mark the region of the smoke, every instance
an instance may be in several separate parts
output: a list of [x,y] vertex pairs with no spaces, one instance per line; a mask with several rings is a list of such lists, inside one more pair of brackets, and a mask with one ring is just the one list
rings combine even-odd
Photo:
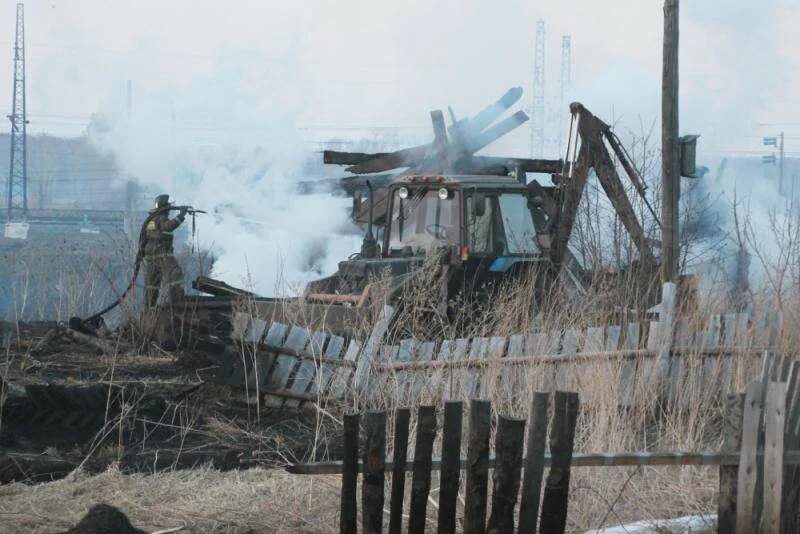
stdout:
[[109,99],[104,112],[97,115],[89,131],[93,144],[115,155],[122,169],[152,193],[168,192],[175,203],[192,205],[210,213],[198,219],[200,245],[212,248],[217,258],[213,274],[233,284],[252,284],[256,291],[266,295],[293,293],[307,281],[335,271],[336,263],[358,249],[360,236],[349,220],[347,199],[323,194],[305,195],[296,194],[297,181],[322,177],[308,174],[308,158],[322,158],[311,142],[296,125],[305,105],[300,87],[305,83],[290,54],[279,63],[271,64],[271,77],[261,75],[262,64],[258,55],[224,53],[210,73],[187,84],[169,86],[159,91],[138,90],[135,109],[129,114],[117,99]]

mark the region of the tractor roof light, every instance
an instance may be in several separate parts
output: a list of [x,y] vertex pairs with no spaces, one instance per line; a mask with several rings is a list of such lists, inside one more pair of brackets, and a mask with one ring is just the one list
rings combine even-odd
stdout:
[[398,189],[398,195],[400,199],[407,199],[409,195],[409,191],[407,187],[402,187]]
[[438,195],[441,200],[447,200],[449,197],[449,193],[448,189],[443,187],[438,190]]

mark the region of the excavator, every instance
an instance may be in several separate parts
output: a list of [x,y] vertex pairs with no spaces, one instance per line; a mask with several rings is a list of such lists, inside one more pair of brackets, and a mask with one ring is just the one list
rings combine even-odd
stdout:
[[[645,286],[637,291],[649,302],[656,302],[658,261],[654,248],[659,244],[648,238],[628,196],[628,189],[639,195],[657,224],[658,218],[644,195],[646,186],[611,127],[579,103],[570,104],[570,123],[566,158],[555,160],[480,156],[476,153],[529,119],[521,110],[495,123],[521,97],[522,89],[517,87],[471,118],[457,119],[450,107],[451,126],[447,127],[441,110],[430,112],[434,138],[431,143],[391,152],[373,154],[325,151],[322,160],[327,164],[345,165],[351,175],[324,186],[344,191],[353,197],[353,220],[364,227],[365,234],[360,252],[339,263],[337,273],[308,284],[302,297],[292,304],[306,320],[344,334],[357,323],[374,319],[385,303],[402,307],[406,290],[422,277],[436,284],[425,291],[438,295],[434,311],[446,320],[453,303],[465,297],[479,302],[505,281],[535,273],[532,305],[559,282],[567,294],[585,292],[592,279],[572,254],[569,243],[589,174],[592,170],[636,248],[636,257],[631,261]],[[275,318],[293,307],[284,300],[255,299],[261,315]],[[196,282],[195,288],[220,295],[227,294],[210,280]],[[607,146],[611,148],[633,188],[623,183]],[[303,189],[319,189],[321,183],[305,183]],[[549,175],[549,183],[539,181],[542,174]]]

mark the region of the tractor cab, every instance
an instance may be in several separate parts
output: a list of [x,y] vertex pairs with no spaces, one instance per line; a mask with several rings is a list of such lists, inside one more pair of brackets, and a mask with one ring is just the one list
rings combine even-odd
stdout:
[[423,256],[433,250],[445,253],[451,264],[458,264],[472,260],[492,260],[493,268],[503,270],[502,266],[527,258],[538,257],[540,251],[534,224],[533,212],[537,207],[536,198],[531,198],[528,188],[511,177],[476,175],[448,176],[426,176],[410,175],[397,180],[390,185],[382,256],[387,258]]

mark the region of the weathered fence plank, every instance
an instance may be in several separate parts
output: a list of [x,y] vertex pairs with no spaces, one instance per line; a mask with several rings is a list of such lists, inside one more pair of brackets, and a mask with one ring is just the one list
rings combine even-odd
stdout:
[[524,419],[513,419],[499,416],[495,444],[496,461],[493,477],[492,510],[489,518],[488,527],[488,532],[514,532],[514,513],[520,482],[525,424]]
[[742,427],[742,443],[737,478],[736,533],[749,533],[755,513],[756,486],[758,475],[758,461],[757,454],[762,411],[762,384],[757,381],[751,381],[745,391],[745,403]]
[[550,438],[550,447],[552,458],[552,464],[547,477],[542,505],[541,524],[541,532],[552,533],[561,533],[565,531],[568,506],[570,471],[578,409],[578,393],[569,393],[557,391],[554,398],[554,412],[552,428]]
[[386,412],[367,412],[365,419],[365,437],[363,454],[362,499],[362,529],[364,533],[374,534],[382,532],[384,497],[385,448],[386,434]]
[[[719,466],[718,533],[723,534],[734,534],[736,525],[737,477],[737,466]],[[720,453],[737,453],[741,447],[742,431],[742,420],[745,397],[741,394],[733,394],[726,397],[725,415],[723,421],[722,433],[723,441]]]
[[438,534],[454,534],[456,530],[456,521],[457,501],[460,479],[461,464],[460,466],[463,410],[463,403],[459,401],[450,401],[445,403],[444,412],[439,500],[438,521]]
[[410,501],[409,533],[425,533],[427,503],[430,490],[433,443],[436,436],[436,411],[434,406],[419,406],[417,420],[417,431],[413,464],[414,462]]
[[490,402],[483,400],[472,400],[470,404],[469,421],[469,431],[467,459],[466,487],[463,530],[465,534],[481,534],[485,533],[488,483],[488,469],[491,409]]
[[763,506],[761,527],[764,532],[780,532],[783,473],[785,417],[787,382],[771,382],[768,387],[764,410],[765,428],[764,459],[764,481]]
[[393,456],[392,485],[390,497],[390,513],[389,534],[398,534],[402,533],[402,517],[405,488],[405,466],[407,458],[407,452],[409,432],[410,410],[406,408],[401,408],[396,411],[393,446]]
[[340,504],[340,534],[357,534],[357,489],[358,467],[359,427],[359,414],[345,414],[343,419],[344,431],[342,476],[342,484]]
[[543,463],[546,445],[547,427],[547,412],[549,401],[549,394],[541,392],[536,392],[533,397],[529,420],[525,458],[525,467],[522,487],[518,530],[519,534],[535,534],[537,527],[541,494],[542,477],[544,468]]

